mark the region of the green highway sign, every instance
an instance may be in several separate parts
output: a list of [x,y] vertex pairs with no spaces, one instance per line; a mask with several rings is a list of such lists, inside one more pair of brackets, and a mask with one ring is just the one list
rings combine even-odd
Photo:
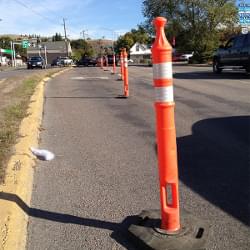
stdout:
[[13,52],[13,50],[7,49],[0,49],[0,52],[8,54],[12,54]]
[[30,45],[28,40],[23,40],[22,43],[22,48],[28,48]]

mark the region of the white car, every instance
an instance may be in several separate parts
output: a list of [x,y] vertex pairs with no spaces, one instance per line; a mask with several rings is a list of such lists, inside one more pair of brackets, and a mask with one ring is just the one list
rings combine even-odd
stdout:
[[73,64],[73,60],[67,57],[60,57],[60,63],[63,65],[72,65]]
[[182,61],[189,61],[189,59],[193,56],[194,52],[188,52],[190,53],[185,53],[181,54],[180,59]]

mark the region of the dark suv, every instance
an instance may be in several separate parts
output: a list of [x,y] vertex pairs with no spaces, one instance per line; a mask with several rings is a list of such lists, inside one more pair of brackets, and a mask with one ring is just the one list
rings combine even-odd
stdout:
[[213,72],[216,73],[221,73],[224,68],[240,68],[245,69],[249,74],[250,72],[250,33],[246,34],[243,34],[233,37],[227,42],[225,46],[220,46],[218,50],[215,53],[213,59]]
[[82,58],[78,61],[76,63],[77,66],[96,66],[97,62],[95,58],[85,57]]
[[29,58],[27,62],[27,69],[40,68],[42,69],[45,68],[45,59],[44,61],[43,57],[39,56],[35,56],[30,58]]

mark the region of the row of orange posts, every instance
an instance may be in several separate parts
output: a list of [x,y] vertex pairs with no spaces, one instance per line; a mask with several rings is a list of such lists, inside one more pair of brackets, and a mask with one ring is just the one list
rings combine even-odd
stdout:
[[[122,48],[120,54],[120,70],[121,80],[125,81],[124,82],[123,89],[123,97],[128,98],[129,96],[129,89],[128,72],[128,58],[126,50],[126,48]],[[116,61],[115,54],[113,54],[113,67],[112,74],[115,74],[116,72]],[[103,57],[101,58],[100,67],[103,69],[105,69],[103,61]],[[105,66],[108,67],[108,65]],[[107,63],[107,58],[106,61]]]
[[[172,62],[172,48],[166,38],[164,28],[166,23],[166,19],[162,17],[156,17],[153,22],[156,30],[156,37],[152,49],[153,77],[155,96],[156,132],[156,139],[158,159],[158,164],[160,188],[160,216],[161,222],[159,226],[152,227],[159,227],[160,231],[154,230],[150,231],[148,223],[150,218],[155,222],[156,213],[150,210],[147,212],[143,211],[141,217],[146,217],[144,228],[142,222],[138,225],[131,225],[128,230],[138,239],[151,247],[150,249],[199,249],[203,243],[204,226],[199,220],[184,213],[182,215],[188,225],[182,226],[180,222],[178,179],[177,148],[176,143],[176,133],[174,115],[174,105]],[[129,97],[128,72],[128,62],[126,49],[121,49],[120,58],[120,62],[121,78],[124,82],[124,97]],[[198,230],[196,235],[193,231]],[[115,68],[112,72],[115,73]],[[157,236],[157,231],[160,234]]]
[[[153,71],[155,94],[156,126],[157,130],[156,132],[158,148],[158,160],[160,180],[160,194],[162,218],[161,228],[170,231],[175,231],[180,229],[178,190],[178,181],[176,147],[176,140],[174,118],[173,82],[172,77],[172,49],[170,45],[167,41],[164,34],[164,27],[165,21],[162,19],[154,21],[157,26],[157,30],[155,42],[152,48]],[[120,70],[121,78],[124,82],[123,91],[124,89],[124,97],[129,97],[128,72],[128,62],[126,49],[122,47],[120,54]],[[113,67],[113,73],[115,73],[115,56],[114,54]],[[101,58],[101,68],[104,69],[103,58]],[[171,194],[171,203],[167,197]]]

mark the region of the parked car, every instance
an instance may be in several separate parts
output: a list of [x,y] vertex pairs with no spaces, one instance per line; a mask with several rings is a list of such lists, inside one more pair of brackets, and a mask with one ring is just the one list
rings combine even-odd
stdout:
[[225,46],[221,45],[218,50],[214,53],[213,60],[213,72],[216,73],[221,73],[224,68],[240,68],[245,69],[249,74],[250,72],[250,33],[246,34],[242,34],[235,36],[228,40],[228,41]]
[[193,55],[195,53],[193,52],[184,52],[186,53],[182,53],[179,58],[180,61],[185,61],[189,62],[189,61]]
[[4,56],[0,56],[0,66],[7,66],[9,61],[9,59],[8,58]]
[[40,56],[34,56],[30,58],[29,58],[27,62],[27,69],[40,68],[42,69],[46,67],[44,58]]
[[101,65],[101,57],[97,57],[99,58],[96,58],[96,66],[100,67]]
[[172,60],[173,62],[177,62],[181,61],[181,58],[182,54],[177,52],[173,52],[172,56]]
[[73,64],[73,60],[71,58],[67,57],[60,57],[59,60],[60,60],[60,64],[64,66],[72,65]]
[[80,66],[96,66],[97,62],[96,58],[86,57],[84,57],[75,63],[77,64],[75,65]]
[[53,60],[51,64],[51,66],[61,66],[62,64],[62,62],[60,58],[57,58]]
[[[111,55],[107,55],[108,61],[108,65],[113,65],[113,55],[109,54]],[[115,63],[117,67],[118,64],[118,57],[116,54],[115,59]]]

